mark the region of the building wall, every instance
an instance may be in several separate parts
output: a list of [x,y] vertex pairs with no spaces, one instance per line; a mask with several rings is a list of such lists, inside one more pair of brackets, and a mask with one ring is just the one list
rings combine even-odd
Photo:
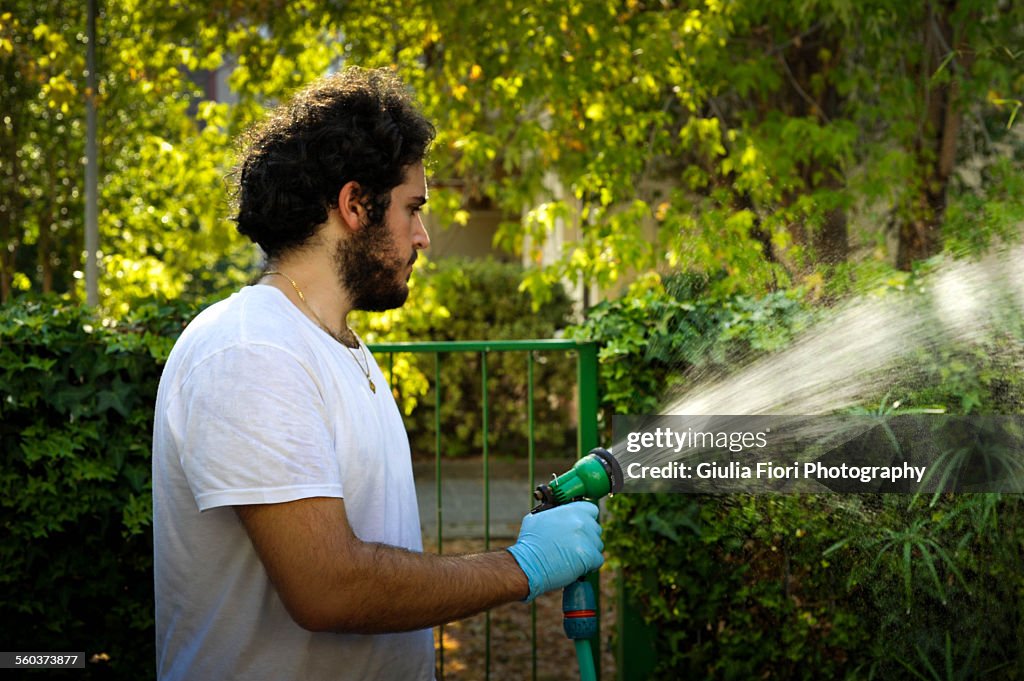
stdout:
[[507,262],[516,260],[515,255],[493,247],[493,239],[503,218],[501,212],[496,210],[473,210],[466,225],[453,224],[449,225],[441,225],[431,216],[427,216],[426,225],[430,235],[431,246],[427,254],[432,259],[455,257],[492,258],[496,260]]

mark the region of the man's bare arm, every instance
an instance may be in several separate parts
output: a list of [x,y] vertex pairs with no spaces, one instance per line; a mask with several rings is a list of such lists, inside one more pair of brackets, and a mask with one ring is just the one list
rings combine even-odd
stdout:
[[464,556],[444,556],[417,553],[387,545],[363,542],[355,535],[348,522],[342,498],[310,498],[286,503],[240,506],[235,508],[286,608],[297,623],[308,630],[359,633],[378,633],[421,629],[464,617],[504,603],[524,599],[530,591],[527,577],[511,554],[504,550]]

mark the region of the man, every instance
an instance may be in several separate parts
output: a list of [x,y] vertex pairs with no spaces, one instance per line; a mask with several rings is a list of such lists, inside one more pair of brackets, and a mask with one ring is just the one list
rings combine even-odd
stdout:
[[422,162],[435,130],[412,104],[401,83],[387,72],[351,69],[308,87],[252,134],[240,167],[237,228],[264,249],[269,267],[259,282],[202,312],[185,330],[167,361],[157,399],[153,452],[154,544],[158,678],[168,680],[433,679],[432,626],[563,586],[602,564],[600,532],[593,504],[574,503],[525,518],[517,542],[506,550],[461,556],[423,554],[407,437],[396,404],[375,361],[346,321],[350,310],[383,310],[404,305],[416,253],[430,244],[419,213],[428,198]]

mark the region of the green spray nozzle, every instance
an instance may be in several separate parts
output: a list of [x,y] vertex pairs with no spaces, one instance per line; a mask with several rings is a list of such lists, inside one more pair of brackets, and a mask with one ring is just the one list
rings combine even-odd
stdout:
[[579,499],[588,499],[595,502],[607,494],[621,491],[623,484],[623,475],[619,462],[604,448],[595,448],[576,462],[570,470],[554,478],[551,483],[539,485],[533,493],[539,503],[531,512],[538,512]]

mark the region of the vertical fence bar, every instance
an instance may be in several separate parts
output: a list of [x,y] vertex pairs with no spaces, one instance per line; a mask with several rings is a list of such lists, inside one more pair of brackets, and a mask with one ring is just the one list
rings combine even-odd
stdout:
[[578,360],[577,364],[578,410],[579,427],[578,432],[579,456],[582,457],[599,444],[598,425],[598,375],[597,346],[593,343],[580,343],[577,348]]
[[[528,473],[529,481],[527,490],[531,493],[531,507],[532,505],[532,492],[535,488],[535,455],[534,398],[534,354],[530,350],[527,354],[527,378],[528,382],[527,401],[528,449]],[[530,604],[531,622],[531,681],[537,681],[537,606],[535,600]]]
[[[441,352],[434,352],[435,362],[434,381],[435,389],[435,415],[434,419],[435,439],[435,512],[437,535],[437,551],[439,555],[443,555],[443,513],[441,455],[442,451],[441,420],[441,390]],[[444,681],[444,639],[445,627],[443,623],[439,627],[439,678]]]
[[[578,360],[577,364],[578,416],[579,421],[578,432],[579,457],[585,456],[591,449],[598,446],[598,360],[596,343],[581,343],[577,349]],[[601,645],[600,618],[598,618],[597,629],[591,648],[594,659],[596,678],[601,678]],[[600,613],[600,584],[599,573],[595,572],[587,577],[593,588],[597,607]]]
[[[490,546],[490,478],[489,455],[489,416],[487,351],[485,348],[481,353],[482,397],[483,470],[484,498],[484,527],[485,551],[489,550]],[[485,612],[485,679],[489,681],[491,664],[491,625],[490,610]]]

